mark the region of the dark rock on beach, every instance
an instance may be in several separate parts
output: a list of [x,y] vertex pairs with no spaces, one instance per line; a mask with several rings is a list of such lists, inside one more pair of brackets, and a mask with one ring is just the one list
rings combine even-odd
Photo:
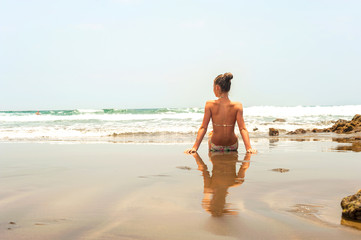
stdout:
[[360,114],[356,114],[352,119],[353,120],[349,121],[341,119],[337,120],[332,127],[324,129],[313,129],[312,132],[316,132],[314,133],[321,132],[327,132],[344,133],[354,133],[361,132],[361,116]]
[[[349,121],[342,119],[335,121],[333,127],[321,129],[315,128],[311,130],[309,129],[302,129],[302,128],[291,131],[286,133],[287,135],[291,135],[304,134],[308,132],[317,133],[321,133],[332,132],[340,134],[345,134],[356,133],[361,132],[361,114],[357,114]],[[269,136],[279,136],[280,132],[284,132],[283,131],[282,129],[269,128]],[[285,119],[276,119],[272,122],[285,122]],[[255,128],[254,131],[258,130],[258,128]]]
[[272,121],[274,122],[286,122],[286,120],[284,119],[278,118],[274,120]]
[[313,133],[318,133],[329,132],[331,131],[327,128],[328,129],[319,129],[315,128],[311,130]]
[[294,134],[303,134],[310,131],[314,133],[319,133],[332,132],[340,134],[347,134],[361,132],[361,116],[360,114],[356,114],[352,119],[353,120],[349,121],[342,119],[335,121],[333,126],[329,128],[319,129],[315,128],[311,130],[299,129],[286,133],[291,135]]
[[274,128],[269,128],[269,136],[278,136],[279,134],[279,130]]
[[342,215],[344,218],[361,221],[361,188],[356,194],[348,196],[342,199],[341,203],[342,211]]
[[330,131],[338,133],[349,132],[354,129],[353,128],[353,127],[348,121],[341,119],[337,121],[330,129]]
[[301,134],[305,134],[307,131],[303,129],[296,129],[295,131],[291,131],[287,133],[288,135]]

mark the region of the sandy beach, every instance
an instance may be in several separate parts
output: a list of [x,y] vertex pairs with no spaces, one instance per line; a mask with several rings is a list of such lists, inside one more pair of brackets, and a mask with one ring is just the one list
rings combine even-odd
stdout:
[[1,143],[0,181],[0,239],[173,239],[361,239],[361,230],[341,224],[340,200],[344,197],[355,193],[361,187],[361,162],[360,153],[342,148],[351,144],[328,140],[297,139],[255,139],[254,145],[260,152],[255,155],[245,155],[243,149],[237,154],[209,154],[204,143],[197,156],[183,154],[186,144],[104,144],[14,143]]

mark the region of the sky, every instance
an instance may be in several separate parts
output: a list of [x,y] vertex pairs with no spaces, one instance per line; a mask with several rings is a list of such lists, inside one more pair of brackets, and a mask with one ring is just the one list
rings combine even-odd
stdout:
[[0,0],[0,110],[92,109],[115,108],[204,107],[205,101],[216,98],[213,94],[213,80],[218,74],[230,72],[234,75],[229,99],[242,102],[244,106],[352,105],[361,104],[360,90],[361,86],[361,0],[303,0],[297,1],[261,0],[210,0],[206,1],[196,0],[64,0],[60,1],[38,0]]

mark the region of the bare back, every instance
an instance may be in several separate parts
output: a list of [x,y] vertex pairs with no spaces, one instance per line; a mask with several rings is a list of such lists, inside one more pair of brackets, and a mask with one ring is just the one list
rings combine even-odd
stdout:
[[211,140],[215,145],[228,146],[234,144],[237,140],[234,130],[235,124],[237,120],[237,115],[242,109],[241,104],[237,102],[233,102],[228,99],[217,99],[219,100],[208,101],[212,121],[213,127],[213,134]]

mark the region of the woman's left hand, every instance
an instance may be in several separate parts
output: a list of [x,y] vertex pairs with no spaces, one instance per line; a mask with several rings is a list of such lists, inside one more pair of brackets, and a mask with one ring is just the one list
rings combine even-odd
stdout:
[[257,150],[255,149],[250,148],[246,151],[247,153],[256,154],[257,152]]
[[193,148],[189,148],[191,149],[187,149],[183,152],[189,154],[196,153],[197,151],[197,149]]

